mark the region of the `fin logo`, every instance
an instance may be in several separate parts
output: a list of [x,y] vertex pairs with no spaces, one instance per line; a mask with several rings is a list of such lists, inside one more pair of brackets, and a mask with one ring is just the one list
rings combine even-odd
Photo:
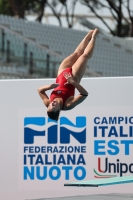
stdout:
[[[85,144],[86,142],[86,117],[82,116],[78,116],[75,121],[77,122],[74,125],[68,118],[64,117],[61,117],[59,121],[59,124],[55,121],[48,118],[48,119],[44,117],[25,117],[24,120],[24,143],[27,144],[34,144],[34,138],[42,136],[47,137],[47,143],[50,144],[58,144],[56,143],[65,144],[70,144],[70,136],[74,137],[80,144]],[[59,129],[59,134],[58,131],[58,127]],[[46,121],[47,119],[47,123]]]

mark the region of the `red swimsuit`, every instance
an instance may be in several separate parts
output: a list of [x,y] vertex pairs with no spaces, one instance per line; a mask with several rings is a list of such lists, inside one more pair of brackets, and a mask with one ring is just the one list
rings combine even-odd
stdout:
[[68,84],[64,85],[67,81],[65,77],[63,75],[64,72],[70,73],[72,76],[72,68],[66,68],[56,79],[56,83],[59,83],[60,85],[52,91],[51,96],[50,94],[50,99],[51,103],[55,98],[62,98],[63,102],[63,106],[62,110],[64,109],[65,103],[67,99],[71,96],[74,96],[75,91],[75,87],[71,84]]

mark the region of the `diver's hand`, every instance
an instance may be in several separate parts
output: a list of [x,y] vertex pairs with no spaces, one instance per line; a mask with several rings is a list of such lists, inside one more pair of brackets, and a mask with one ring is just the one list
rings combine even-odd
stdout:
[[66,72],[64,72],[63,75],[66,79],[68,81],[63,85],[69,84],[73,84],[74,82],[74,81],[71,74]]
[[54,83],[50,85],[50,89],[53,89],[59,86],[59,84],[58,83]]

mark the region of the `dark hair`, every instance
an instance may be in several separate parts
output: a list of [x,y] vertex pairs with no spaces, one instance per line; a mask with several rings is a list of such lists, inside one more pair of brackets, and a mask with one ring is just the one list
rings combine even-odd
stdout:
[[48,116],[50,119],[58,121],[59,117],[60,110],[59,110],[55,112],[53,111],[49,112],[51,111],[47,111]]

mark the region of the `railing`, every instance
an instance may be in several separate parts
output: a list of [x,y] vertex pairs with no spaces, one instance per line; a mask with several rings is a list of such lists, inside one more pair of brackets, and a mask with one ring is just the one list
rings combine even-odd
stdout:
[[[22,56],[16,56],[14,51],[12,48],[12,41],[8,40],[6,40],[6,33],[3,28],[1,31],[1,36],[0,41],[1,39],[0,50],[0,66],[6,66],[8,63],[10,66],[14,66],[15,65],[18,69],[22,68],[26,71],[27,69],[27,76],[31,77],[32,76],[30,75],[35,76],[51,78],[57,77],[56,76],[57,69],[60,63],[54,60],[51,55],[47,53],[45,58],[43,59],[35,58],[34,56],[34,52],[30,51],[29,51],[27,43],[24,41],[23,45]],[[37,62],[41,62],[39,63],[44,67],[39,67],[37,66]],[[28,55],[28,51],[29,53],[29,58]],[[35,44],[35,48],[37,48],[36,46]]]

